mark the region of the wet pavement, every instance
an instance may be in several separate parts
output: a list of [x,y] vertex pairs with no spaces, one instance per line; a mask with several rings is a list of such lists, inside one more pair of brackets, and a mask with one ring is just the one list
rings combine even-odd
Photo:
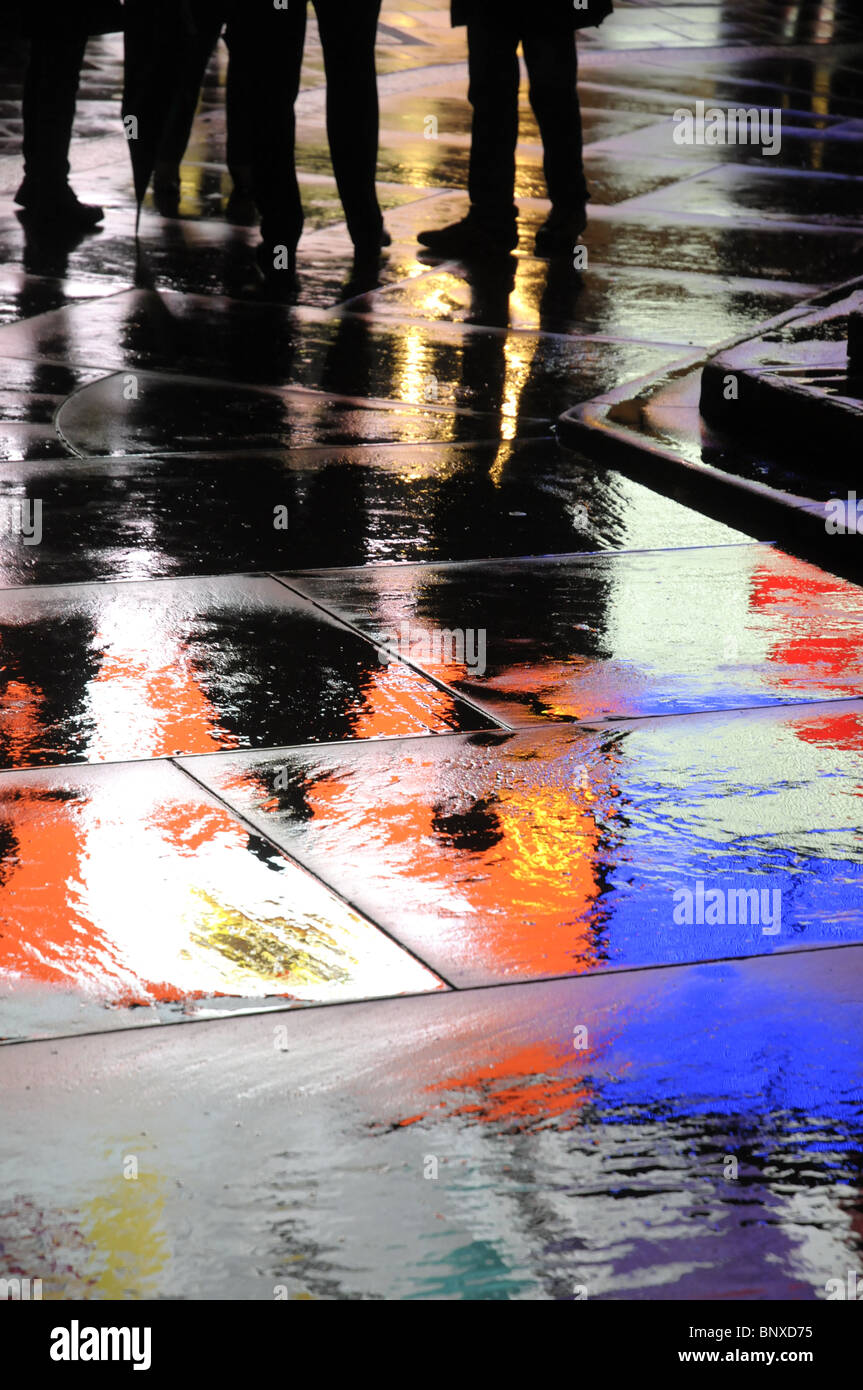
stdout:
[[[523,91],[519,156],[520,249],[506,265],[473,267],[420,254],[415,232],[460,216],[470,143],[463,41],[437,0],[385,0],[380,34],[381,198],[393,240],[376,279],[357,281],[329,167],[315,25],[298,106],[305,228],[295,295],[274,303],[253,276],[255,228],[227,222],[221,51],[209,70],[174,217],[146,203],[136,252],[126,143],[119,123],[120,39],[91,40],[84,71],[72,182],[107,208],[104,230],[62,247],[27,236],[14,214],[20,82],[13,53],[0,66],[0,917],[0,1071],[5,1099],[0,1156],[0,1272],[42,1277],[45,1298],[824,1299],[826,1281],[859,1266],[863,1244],[860,995],[863,967],[861,591],[838,549],[814,557],[781,527],[782,508],[811,513],[854,473],[847,458],[763,457],[707,434],[697,411],[703,363],[766,366],[814,339],[833,369],[846,283],[863,274],[863,25],[850,5],[628,4],[580,41],[590,215],[582,270],[536,258],[532,236],[545,214],[541,144]],[[675,143],[673,113],[698,101],[782,110],[782,150]],[[592,436],[630,450],[594,458]]]
[[[16,1123],[4,1142],[4,1230],[19,1263],[43,1271],[44,1287],[80,1298],[351,1299],[810,1299],[822,1297],[825,1271],[853,1268],[860,1238],[859,981],[860,949],[789,957],[445,994],[182,1027],[68,1039],[61,1045],[3,1050],[4,1091]],[[55,1133],[75,1133],[58,1183]],[[138,1160],[138,1179],[125,1180],[130,1158]]]

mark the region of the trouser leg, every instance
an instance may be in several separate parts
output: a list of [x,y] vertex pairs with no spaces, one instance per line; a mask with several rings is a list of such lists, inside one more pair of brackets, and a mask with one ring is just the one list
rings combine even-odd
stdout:
[[514,200],[520,71],[517,54],[518,30],[502,16],[499,20],[478,20],[468,24],[469,98],[473,110],[469,187],[472,217],[494,235],[513,231],[517,215]]
[[327,82],[327,128],[334,173],[351,237],[357,245],[375,246],[382,227],[382,218],[376,191],[376,178],[379,134],[379,117],[375,49],[380,0],[314,0],[323,50]]
[[249,182],[254,159],[254,142],[251,115],[256,77],[254,69],[250,64],[248,54],[232,46],[232,25],[227,25],[225,36],[229,51],[229,57],[226,92],[227,164],[235,183],[245,185]]
[[293,2],[286,10],[275,10],[268,0],[238,0],[229,14],[230,61],[240,63],[240,70],[250,75],[247,89],[248,130],[252,148],[252,174],[255,200],[261,214],[261,232],[264,243],[295,247],[302,231],[303,213],[295,165],[295,121],[294,106],[299,89],[306,23],[306,4]]
[[577,52],[575,34],[567,29],[558,32],[524,35],[523,49],[530,82],[530,100],[542,137],[544,156],[544,171],[549,197],[554,209],[566,213],[582,207],[589,197],[584,173],[582,125],[577,86]]
[[80,73],[87,41],[86,33],[52,33],[50,25],[32,38],[22,102],[25,184],[46,198],[66,187],[69,171],[69,153]]

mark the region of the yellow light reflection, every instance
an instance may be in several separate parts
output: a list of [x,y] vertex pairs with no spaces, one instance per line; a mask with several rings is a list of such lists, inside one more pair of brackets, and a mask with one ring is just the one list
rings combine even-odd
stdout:
[[[815,115],[827,117],[830,113],[831,91],[831,69],[825,65],[816,68],[814,78],[812,104],[812,110]],[[822,170],[825,147],[823,140],[819,140],[812,144],[811,167],[815,170]]]
[[500,487],[506,467],[514,455],[514,447],[512,441],[508,440],[498,447],[495,460],[490,470],[489,476],[495,487]]
[[520,401],[525,385],[529,378],[538,347],[538,339],[528,334],[507,334],[504,345],[505,375],[501,407],[500,435],[504,441],[514,440],[517,434]]
[[398,399],[406,403],[419,405],[428,403],[429,383],[429,373],[427,368],[426,341],[423,331],[418,327],[407,326],[400,340],[400,362],[396,382]]
[[[134,1180],[121,1175],[107,1184],[104,1192],[85,1207],[82,1213],[82,1230],[90,1243],[88,1264],[102,1265],[94,1289],[100,1297],[111,1300],[154,1297],[170,1257],[165,1208],[166,1185],[163,1178],[152,1172],[141,1171]],[[140,1159],[140,1140],[130,1142],[129,1151]]]

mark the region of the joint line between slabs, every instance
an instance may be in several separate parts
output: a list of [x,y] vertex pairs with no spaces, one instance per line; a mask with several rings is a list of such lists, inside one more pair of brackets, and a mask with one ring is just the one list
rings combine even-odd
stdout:
[[397,938],[394,933],[324,878],[320,873],[305,864],[280,845],[272,836],[250,820],[217,791],[195,775],[174,757],[166,759],[200,789],[213,798],[249,831],[263,839],[275,849],[281,857],[311,877],[333,896],[386,937],[399,949],[428,971],[434,978],[444,984],[448,990],[455,992],[458,988],[438,970],[422,958],[417,952]]
[[[473,730],[448,730],[457,733],[512,732],[512,726],[506,723],[432,674],[410,661],[400,656],[398,662],[446,693],[455,701],[467,706],[476,714],[486,720],[491,720],[497,728]],[[267,576],[301,599],[311,604],[328,617],[348,629],[366,643],[374,647],[378,645],[369,634],[365,632],[337,610],[328,608],[325,604],[299,590],[273,572],[267,571]]]
[[575,974],[495,981],[449,988],[445,990],[381,995],[354,999],[334,1000],[246,1008],[233,1013],[196,1019],[165,1018],[157,1023],[124,1025],[116,1028],[83,1030],[79,1032],[47,1034],[36,1037],[16,1037],[0,1042],[0,1052],[6,1048],[91,1038],[107,1039],[117,1035],[161,1033],[165,1030],[190,1026],[236,1023],[243,1019],[300,1014],[310,1009],[345,1009],[378,1004],[384,1005],[409,1000],[444,1000],[457,994],[461,996],[495,990],[505,990],[546,985],[561,986],[621,975],[629,976],[664,970],[684,970],[707,964],[733,964],[756,960],[773,961],[803,955],[851,950],[863,950],[863,942],[847,942],[804,947],[758,954],[650,964],[593,972],[589,975]]
[[[198,753],[175,753],[144,757],[50,763],[37,763],[0,767],[0,779],[39,773],[64,773],[105,768],[144,766],[181,759],[185,762],[203,758],[226,759],[240,757],[264,760],[276,754],[299,754],[323,750],[357,750],[408,741],[457,739],[464,742],[477,737],[523,735],[549,737],[567,730],[598,734],[625,731],[628,725],[641,725],[659,721],[728,718],[733,716],[772,717],[799,711],[801,716],[831,712],[837,706],[863,707],[863,695],[826,697],[757,705],[608,716],[596,718],[561,720],[546,719],[536,722],[469,730],[453,729],[299,744],[221,749]],[[493,718],[482,709],[484,717]]]

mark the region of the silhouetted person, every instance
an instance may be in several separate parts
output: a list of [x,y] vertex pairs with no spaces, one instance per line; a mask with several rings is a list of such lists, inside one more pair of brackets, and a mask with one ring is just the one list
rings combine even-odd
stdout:
[[[293,270],[304,218],[295,165],[295,102],[299,89],[306,25],[306,0],[288,0],[287,9],[276,9],[270,0],[234,0],[237,19],[232,55],[240,43],[252,47],[248,59],[255,72],[253,185],[261,217],[262,244],[258,253],[259,263],[267,275],[276,270]],[[381,0],[313,0],[322,44],[327,83],[326,94],[327,130],[334,173],[358,263],[377,258],[382,245],[388,243],[375,186],[379,127],[375,48],[376,32]]]
[[518,244],[517,209],[514,203],[520,72],[517,50],[521,43],[530,81],[530,100],[543,140],[545,176],[552,210],[536,237],[536,252],[540,255],[568,254],[586,226],[586,204],[589,198],[583,165],[581,116],[577,90],[576,29],[599,24],[612,10],[611,0],[584,0],[581,6],[570,0],[452,0],[452,24],[467,25],[470,87],[468,96],[473,108],[472,139],[469,178],[470,211],[466,218],[448,227],[419,233],[418,241],[438,253],[469,257],[508,253]]
[[102,0],[78,0],[74,3],[40,6],[28,4],[23,7],[23,31],[31,41],[22,102],[24,177],[14,198],[30,222],[60,233],[80,231],[95,226],[104,216],[102,207],[81,203],[68,183],[70,147],[81,68],[89,35],[122,28],[122,13],[118,3],[110,4]]
[[235,22],[228,19],[230,6],[227,0],[190,0],[189,7],[192,31],[182,54],[173,101],[158,152],[154,174],[154,194],[161,211],[175,211],[180,195],[180,166],[188,144],[206,69],[223,29],[230,54],[226,90],[227,164],[234,186],[228,206],[228,213],[246,212],[253,199],[251,103],[257,75],[248,63],[248,46],[241,43],[235,48]]

